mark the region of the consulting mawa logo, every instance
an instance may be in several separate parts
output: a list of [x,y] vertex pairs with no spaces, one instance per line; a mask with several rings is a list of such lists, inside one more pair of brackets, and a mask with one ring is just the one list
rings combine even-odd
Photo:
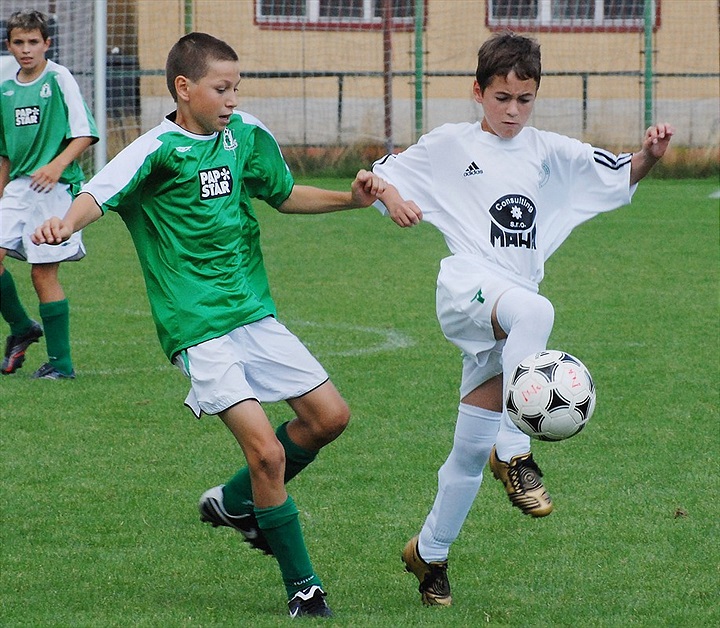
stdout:
[[200,186],[200,199],[205,200],[227,196],[232,193],[233,185],[233,181],[231,172],[229,168],[225,166],[224,167],[214,168],[199,171],[198,174]]
[[493,246],[536,249],[536,208],[534,202],[526,196],[520,195],[506,195],[497,200],[490,209],[491,222],[490,235],[490,241]]

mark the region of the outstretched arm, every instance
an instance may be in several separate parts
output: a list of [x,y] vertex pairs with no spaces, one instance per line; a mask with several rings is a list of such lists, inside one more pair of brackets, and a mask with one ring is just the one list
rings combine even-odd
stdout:
[[334,191],[311,186],[295,185],[289,197],[277,208],[281,213],[303,214],[318,214],[357,208],[367,207],[373,203],[385,189],[385,181],[381,178],[366,170],[360,170],[352,184],[350,192]]
[[649,127],[646,131],[644,140],[640,151],[634,153],[631,162],[630,184],[634,185],[647,175],[652,168],[666,152],[671,138],[676,130],[669,124],[665,123],[661,123]]
[[69,239],[72,234],[82,229],[102,216],[100,208],[91,194],[82,192],[74,201],[63,219],[55,217],[49,219],[36,228],[32,236],[33,244],[46,244],[57,245]]

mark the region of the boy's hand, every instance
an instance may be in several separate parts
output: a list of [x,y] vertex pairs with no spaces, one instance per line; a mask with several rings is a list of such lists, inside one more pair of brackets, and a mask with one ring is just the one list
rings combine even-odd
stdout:
[[359,170],[352,184],[351,189],[353,204],[359,207],[366,207],[372,204],[385,191],[386,185],[385,180],[371,172],[364,170]]
[[403,201],[392,206],[387,206],[390,217],[399,227],[411,227],[420,223],[422,219],[422,213],[420,209],[415,203],[414,201]]
[[30,175],[31,181],[30,188],[37,192],[47,193],[52,190],[59,180],[64,170],[63,166],[59,165],[54,165],[53,161],[38,169]]
[[74,231],[68,226],[58,217],[52,217],[37,227],[31,237],[32,242],[37,245],[44,244],[57,245],[68,240]]
[[402,197],[394,186],[388,184],[380,199],[387,209],[390,217],[399,227],[411,227],[419,223],[422,219],[422,211],[413,200],[406,200]]
[[653,159],[658,160],[663,157],[668,147],[671,138],[674,134],[675,130],[673,126],[667,123],[660,123],[649,127],[646,131],[642,147],[642,151],[649,157]]

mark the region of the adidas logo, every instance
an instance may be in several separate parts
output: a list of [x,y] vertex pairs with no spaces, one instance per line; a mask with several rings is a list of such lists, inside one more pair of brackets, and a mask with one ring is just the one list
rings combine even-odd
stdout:
[[483,170],[479,168],[477,164],[473,161],[465,170],[463,176],[467,177],[475,175],[483,174]]

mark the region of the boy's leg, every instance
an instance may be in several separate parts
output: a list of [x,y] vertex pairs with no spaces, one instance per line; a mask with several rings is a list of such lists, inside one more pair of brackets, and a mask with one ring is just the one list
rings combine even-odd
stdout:
[[0,262],[0,314],[10,327],[10,333],[15,336],[21,336],[29,330],[32,324],[32,320],[28,315],[19,297],[13,277],[9,270]]
[[0,253],[0,314],[10,327],[10,334],[7,339],[1,370],[3,374],[13,373],[22,366],[25,358],[25,353],[30,344],[37,342],[43,334],[43,328],[29,317],[19,298],[12,275],[2,263],[5,251],[3,248]]
[[[495,447],[490,458],[490,465],[494,476],[503,482],[511,502],[525,513],[537,517],[549,515],[553,508],[551,499],[541,480],[542,473],[530,454],[531,440],[510,419],[507,412],[503,411]],[[544,296],[519,288],[515,288],[504,293],[497,302],[495,311],[497,322],[507,335],[502,354],[505,389],[517,365],[528,356],[546,349],[554,320],[553,305]]]
[[45,331],[49,367],[45,365],[36,371],[34,376],[48,378],[74,378],[74,373],[70,349],[69,314],[69,305],[58,279],[59,262],[44,264],[33,264],[31,274],[34,286],[40,302],[39,309]]
[[415,574],[421,584],[419,588],[423,602],[427,605],[449,605],[452,599],[447,574],[447,562],[450,547],[457,537],[477,494],[482,480],[484,467],[488,460],[498,429],[500,413],[461,402],[459,408],[452,450],[438,473],[438,490],[433,506],[424,523],[419,536],[410,541],[402,554],[407,570]]
[[[278,562],[289,599],[299,592],[314,586],[320,587],[320,580],[314,572],[305,545],[299,521],[299,513],[292,499],[288,496],[284,486],[284,452],[260,404],[252,399],[237,404],[219,414],[240,445],[247,459],[255,506],[254,510],[258,523]],[[329,612],[323,600],[324,608]]]
[[[329,380],[302,397],[287,401],[296,414],[296,418],[281,425],[276,432],[277,438],[284,448],[286,461],[284,479],[286,484],[314,460],[320,448],[332,441],[345,429],[349,420],[349,409],[337,390]],[[253,500],[248,467],[243,467],[223,487],[224,505],[230,515],[242,515],[252,512]]]

